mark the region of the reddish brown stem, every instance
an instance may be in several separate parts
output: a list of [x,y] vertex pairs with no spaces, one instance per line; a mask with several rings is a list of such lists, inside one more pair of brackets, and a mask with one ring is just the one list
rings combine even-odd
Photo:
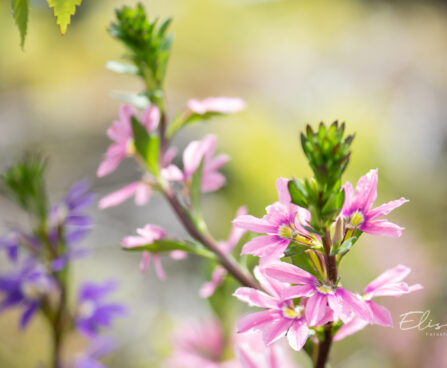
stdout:
[[203,234],[196,226],[188,215],[176,196],[171,187],[163,191],[165,196],[179,219],[192,238],[193,238],[202,244],[216,255],[221,265],[242,285],[248,287],[259,289],[259,286],[251,276],[244,272],[234,260],[232,257],[223,252],[215,240],[208,234]]

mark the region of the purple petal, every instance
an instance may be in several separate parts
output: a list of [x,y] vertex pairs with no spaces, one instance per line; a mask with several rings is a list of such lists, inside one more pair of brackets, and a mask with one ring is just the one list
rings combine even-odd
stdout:
[[39,306],[39,303],[32,303],[25,311],[22,316],[20,320],[20,327],[21,329],[25,329],[32,317],[36,312]]

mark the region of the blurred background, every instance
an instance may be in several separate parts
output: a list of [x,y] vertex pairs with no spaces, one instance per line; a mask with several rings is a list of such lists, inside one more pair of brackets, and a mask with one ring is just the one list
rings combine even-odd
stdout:
[[[379,204],[405,195],[411,201],[387,217],[407,229],[399,239],[364,236],[340,269],[346,287],[358,291],[384,270],[402,262],[414,270],[407,281],[423,283],[425,289],[412,295],[385,299],[382,303],[391,309],[396,328],[371,327],[336,344],[332,357],[333,367],[447,367],[447,336],[430,337],[420,330],[401,331],[398,325],[402,312],[430,310],[432,321],[447,323],[447,279],[445,243],[447,200],[447,8],[443,2],[340,0],[336,1],[200,0],[143,0],[150,17],[174,17],[172,28],[175,38],[166,85],[170,115],[184,108],[188,97],[239,96],[249,104],[245,112],[186,129],[175,142],[182,148],[192,139],[213,132],[219,135],[220,149],[233,157],[224,170],[229,182],[223,190],[205,197],[205,206],[210,227],[218,239],[226,238],[236,208],[246,203],[251,214],[262,216],[265,206],[276,200],[275,178],[282,177],[311,175],[298,144],[298,132],[308,123],[346,121],[348,132],[356,132],[351,163],[345,179],[355,181],[372,168],[379,168]],[[63,38],[59,33],[51,11],[44,0],[33,0],[25,51],[20,50],[18,34],[7,1],[0,2],[0,166],[2,171],[28,151],[41,151],[51,159],[47,182],[53,200],[60,200],[70,184],[86,176],[100,197],[138,178],[133,162],[125,161],[114,174],[99,180],[94,175],[109,142],[104,132],[115,117],[121,102],[110,98],[112,90],[141,91],[139,80],[105,70],[107,60],[118,60],[125,50],[105,32],[117,6],[136,3],[128,0],[84,1]],[[154,197],[146,208],[136,207],[132,202],[104,211],[92,210],[97,224],[85,244],[93,250],[92,256],[76,263],[72,274],[76,284],[85,279],[101,280],[117,278],[122,286],[116,298],[125,301],[131,309],[129,317],[117,321],[110,335],[119,336],[119,348],[106,359],[108,367],[127,368],[157,367],[170,350],[170,332],[178,321],[212,314],[206,302],[197,296],[205,274],[198,259],[191,257],[183,261],[164,260],[169,281],[157,281],[152,268],[146,275],[138,271],[139,255],[121,252],[120,240],[146,223],[157,223],[180,237],[185,234],[160,197]],[[18,313],[9,311],[0,315],[0,367],[13,368],[36,367],[36,362],[47,360],[50,343],[43,321],[36,318],[24,333],[17,330]],[[26,224],[26,219],[5,197],[0,199],[0,223],[3,230],[15,224]],[[298,356],[303,367],[308,367],[305,357]]]

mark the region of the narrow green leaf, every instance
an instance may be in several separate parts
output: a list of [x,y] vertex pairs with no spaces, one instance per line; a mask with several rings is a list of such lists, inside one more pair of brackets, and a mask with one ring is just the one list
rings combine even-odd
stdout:
[[12,13],[20,33],[21,43],[21,47],[23,50],[27,31],[28,16],[29,12],[29,0],[11,0]]
[[307,193],[300,181],[295,178],[292,179],[294,180],[289,181],[288,185],[288,189],[293,203],[299,206],[303,207],[307,207]]
[[330,254],[333,255],[342,254],[348,251],[355,243],[357,239],[355,236],[350,238],[345,241],[339,246],[332,249]]
[[146,157],[148,156],[149,146],[149,142],[150,136],[146,129],[138,120],[138,119],[133,116],[132,115],[131,120],[135,148],[138,154],[146,161]]
[[47,0],[50,8],[54,8],[54,15],[57,20],[57,24],[59,25],[62,36],[66,33],[67,27],[70,24],[71,16],[75,14],[76,10],[76,6],[80,6],[83,0]]
[[284,253],[286,257],[290,257],[304,253],[304,251],[310,249],[307,246],[293,242],[291,242]]
[[312,274],[318,278],[319,277],[320,277],[314,268],[311,261],[306,253],[301,253],[303,254],[296,255],[291,257],[292,263],[296,266]]
[[194,173],[191,179],[191,188],[190,186],[191,201],[193,212],[193,216],[195,221],[199,221],[202,217],[201,204],[200,198],[201,199],[202,174],[203,171],[203,158],[197,170]]
[[106,64],[106,68],[114,72],[119,73],[135,75],[139,74],[138,73],[138,68],[133,65],[129,64],[127,64],[115,61],[108,61]]

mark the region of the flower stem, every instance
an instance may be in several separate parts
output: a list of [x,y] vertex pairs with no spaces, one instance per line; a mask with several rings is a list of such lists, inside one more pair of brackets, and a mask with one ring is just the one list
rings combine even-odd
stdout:
[[[316,359],[314,367],[317,368],[325,368],[329,358],[330,349],[332,344],[333,337],[332,336],[332,331],[333,323],[329,321],[324,327],[324,339],[319,342],[317,359]],[[332,243],[330,233],[326,228],[322,239],[324,250],[324,257],[326,265],[328,272],[328,278],[334,286],[336,284],[338,276],[336,260],[335,256],[331,256],[330,254]]]
[[252,288],[259,289],[259,286],[252,277],[243,271],[230,255],[228,255],[223,252],[215,240],[210,234],[201,232],[196,226],[188,215],[176,196],[171,186],[170,186],[162,190],[164,195],[170,204],[179,219],[191,237],[198,241],[211,251],[216,254],[222,266],[242,285]]

